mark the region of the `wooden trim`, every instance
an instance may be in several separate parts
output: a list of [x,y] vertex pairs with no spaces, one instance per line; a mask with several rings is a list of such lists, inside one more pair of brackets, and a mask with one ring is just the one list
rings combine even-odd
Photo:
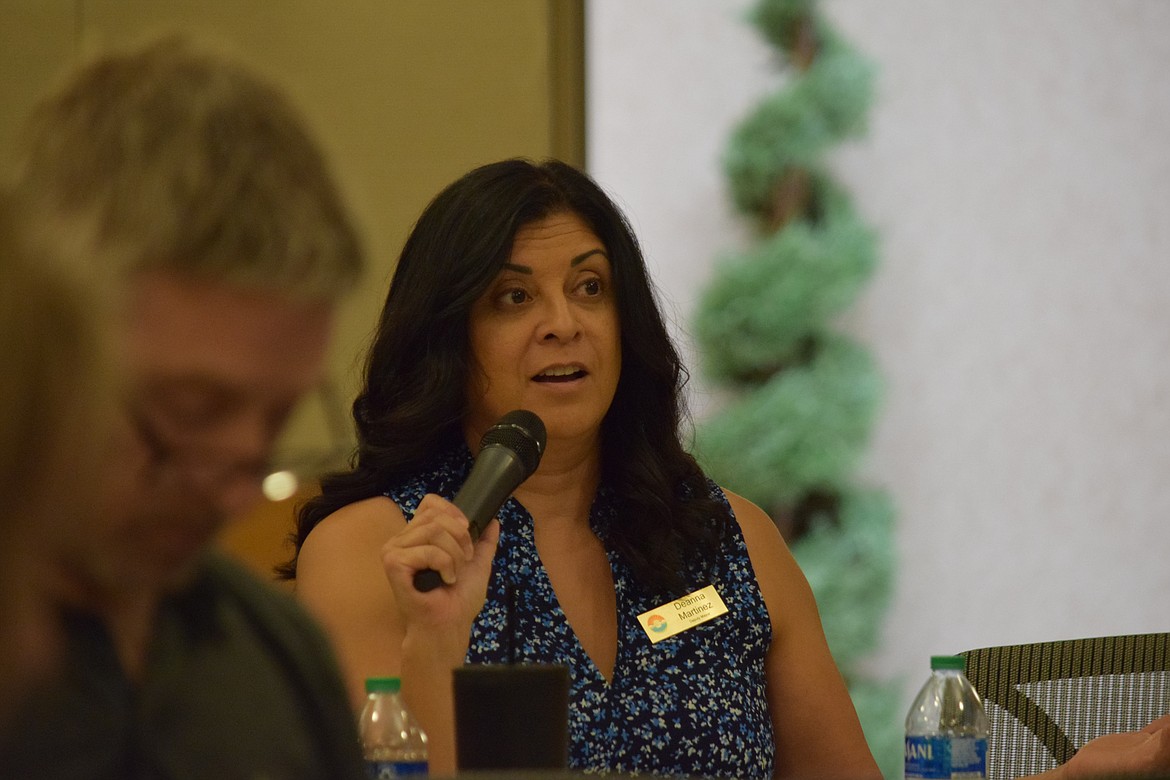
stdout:
[[549,89],[550,148],[554,157],[583,169],[586,161],[585,114],[585,21],[584,0],[548,0],[550,74]]

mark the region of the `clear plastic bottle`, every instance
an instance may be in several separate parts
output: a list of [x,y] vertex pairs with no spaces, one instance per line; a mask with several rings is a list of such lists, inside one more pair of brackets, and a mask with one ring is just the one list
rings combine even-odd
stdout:
[[402,777],[425,777],[428,773],[427,737],[403,703],[400,694],[400,679],[396,677],[367,678],[365,685],[367,700],[359,720],[359,728],[367,776],[373,780],[391,780]]
[[931,675],[918,694],[906,718],[905,763],[904,777],[908,780],[944,778],[950,780],[984,780],[986,776],[986,760],[988,723],[980,697],[964,673],[965,659],[961,656],[931,656]]

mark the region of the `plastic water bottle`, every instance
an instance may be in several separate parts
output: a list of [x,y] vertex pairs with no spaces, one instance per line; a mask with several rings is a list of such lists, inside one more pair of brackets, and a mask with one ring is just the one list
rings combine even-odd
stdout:
[[918,694],[906,718],[905,761],[904,777],[908,780],[945,778],[949,780],[985,780],[988,724],[981,699],[964,673],[965,659],[960,656],[931,656],[931,675]]
[[400,694],[400,679],[396,677],[367,678],[365,685],[367,700],[360,717],[359,726],[367,777],[373,780],[390,780],[403,777],[425,777],[428,773],[427,737],[403,703]]

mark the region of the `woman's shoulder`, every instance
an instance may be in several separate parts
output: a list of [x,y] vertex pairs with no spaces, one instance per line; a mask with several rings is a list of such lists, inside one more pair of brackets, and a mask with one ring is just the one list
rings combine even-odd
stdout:
[[730,509],[732,517],[739,527],[750,549],[753,545],[753,540],[763,543],[774,543],[778,541],[783,545],[783,540],[771,518],[758,506],[748,499],[712,482],[712,495],[725,501]]
[[[379,496],[348,504],[327,516],[306,536],[298,555],[295,592],[303,604],[326,626],[347,616],[355,620],[368,618],[371,611],[383,607],[382,601],[389,597],[381,564],[381,548],[404,523],[401,511],[387,498]],[[382,600],[376,596],[386,590]]]
[[789,549],[777,526],[766,512],[748,499],[724,488],[720,488],[729,503],[736,522],[740,529],[750,556],[757,571],[762,567],[769,570],[774,570],[777,563],[785,568],[794,563]]
[[401,510],[395,502],[384,496],[375,496],[343,506],[323,518],[309,533],[302,545],[299,557],[302,564],[307,555],[311,560],[314,556],[347,553],[354,548],[369,549],[371,544],[377,550],[405,521]]
[[[775,553],[777,545],[786,552],[787,548],[777,528],[768,515],[758,506],[748,499],[729,490],[708,477],[704,477],[707,491],[705,498],[724,508],[716,516],[716,522],[729,525],[737,531],[727,535],[726,528],[719,532],[725,543],[744,544],[754,564],[757,557],[769,557]],[[690,488],[693,494],[696,489]],[[736,541],[742,537],[742,542]]]
[[760,588],[772,619],[774,630],[780,627],[797,608],[804,609],[814,603],[808,583],[782,535],[770,516],[750,500],[724,489],[742,533],[745,545]]

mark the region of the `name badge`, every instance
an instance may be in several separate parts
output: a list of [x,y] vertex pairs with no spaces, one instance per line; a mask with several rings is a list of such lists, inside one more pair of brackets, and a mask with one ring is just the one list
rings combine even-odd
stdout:
[[641,614],[637,618],[652,643],[656,643],[728,612],[728,609],[713,586],[709,586]]

